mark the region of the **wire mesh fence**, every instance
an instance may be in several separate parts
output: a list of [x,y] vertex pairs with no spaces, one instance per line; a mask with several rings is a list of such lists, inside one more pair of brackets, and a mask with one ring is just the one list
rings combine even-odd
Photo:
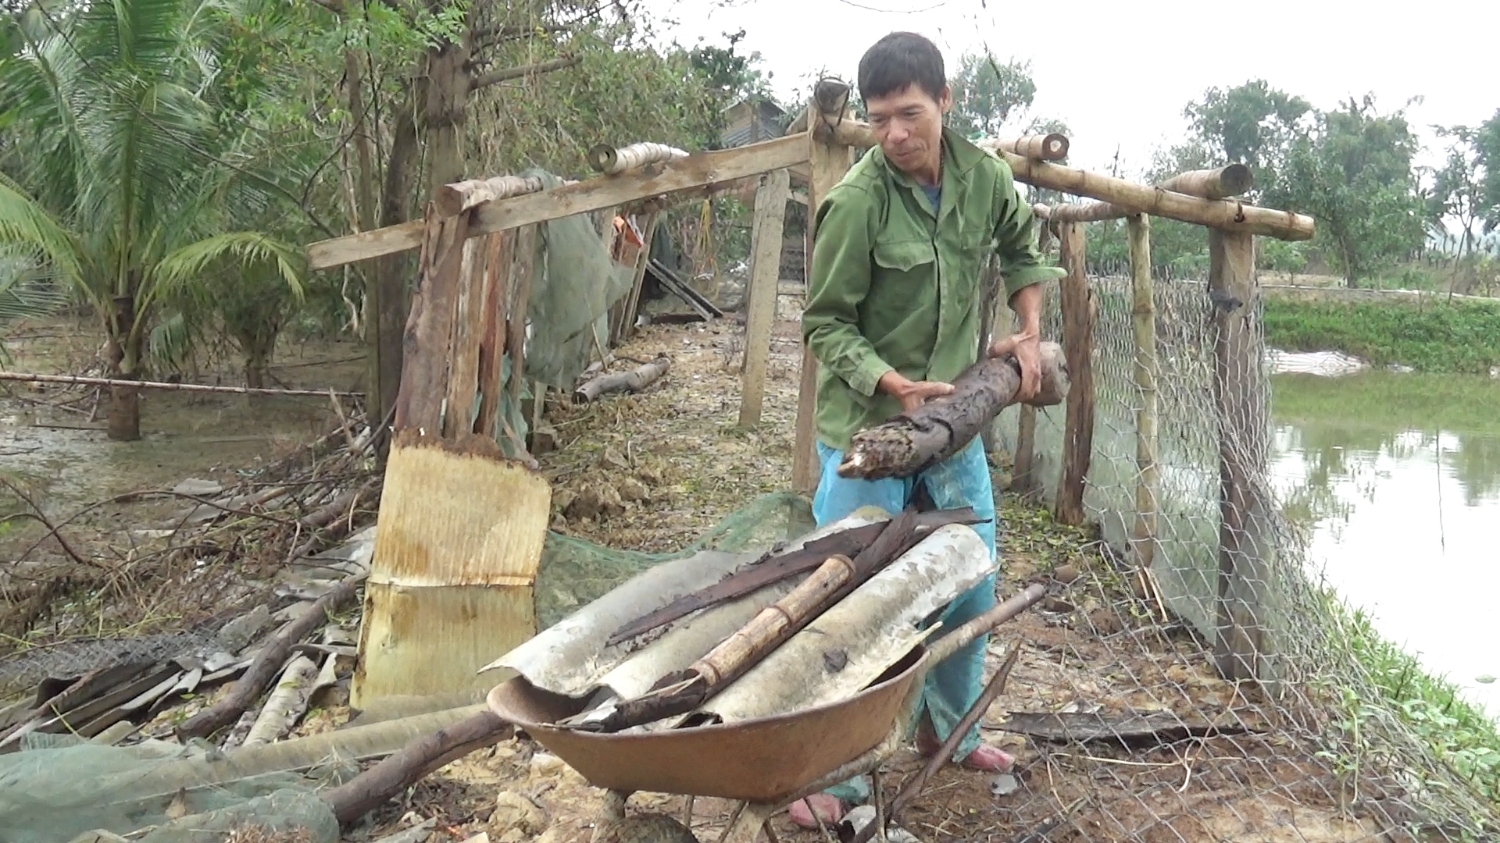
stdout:
[[[1089,840],[1483,840],[1497,833],[1500,817],[1487,785],[1416,729],[1384,691],[1392,682],[1360,654],[1369,641],[1317,575],[1297,530],[1279,512],[1268,475],[1270,377],[1263,361],[1223,379],[1220,308],[1204,280],[1153,278],[1154,343],[1143,344],[1135,286],[1127,272],[1088,280],[1095,323],[1091,361],[1094,390],[1092,444],[1083,500],[1089,522],[1097,522],[1106,565],[1071,584],[1041,623],[1017,634],[1024,652],[1012,678],[1052,711],[1014,716],[1005,731],[1029,734],[1036,753],[1024,787],[1007,802],[1022,828],[1067,822],[1073,833],[1046,838]],[[1036,411],[1030,480],[1045,501],[1054,501],[1062,475],[1067,412],[1060,406]],[[1256,636],[1255,682],[1226,682],[1212,663],[1251,648]],[[1011,409],[997,424],[997,444],[1014,454],[1022,437],[1022,411]],[[1259,314],[1239,309],[1254,362],[1265,360]],[[1064,319],[1055,286],[1048,295],[1042,334],[1061,338]],[[1142,347],[1154,350],[1155,367],[1138,366]],[[1245,424],[1224,423],[1226,408],[1242,413]],[[1221,509],[1224,494],[1233,495],[1235,507]]]

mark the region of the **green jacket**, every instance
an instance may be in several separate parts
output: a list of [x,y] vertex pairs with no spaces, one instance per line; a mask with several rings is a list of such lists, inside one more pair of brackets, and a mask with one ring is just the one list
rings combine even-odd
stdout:
[[1063,275],[1059,268],[1043,266],[1035,245],[1031,210],[1018,195],[1009,165],[945,127],[941,206],[935,214],[928,198],[913,179],[888,164],[879,147],[870,150],[829,193],[818,207],[814,251],[802,324],[803,337],[819,364],[815,420],[819,439],[831,448],[846,449],[854,432],[885,421],[902,410],[897,399],[875,390],[880,377],[893,368],[909,379],[949,382],[977,360],[983,298],[982,271],[989,252],[998,254],[1007,297],[1023,287]]

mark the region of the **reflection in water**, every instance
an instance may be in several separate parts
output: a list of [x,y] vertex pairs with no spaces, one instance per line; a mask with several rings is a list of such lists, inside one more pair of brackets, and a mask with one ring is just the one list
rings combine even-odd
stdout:
[[1448,676],[1470,699],[1500,717],[1500,687],[1475,680],[1500,674],[1500,652],[1494,647],[1488,616],[1500,587],[1500,557],[1494,523],[1500,516],[1500,386],[1484,378],[1429,378],[1374,372],[1336,379],[1279,376],[1273,379],[1276,427],[1272,473],[1289,518],[1310,528],[1309,560],[1350,604],[1366,609],[1383,635],[1416,655],[1430,672]]

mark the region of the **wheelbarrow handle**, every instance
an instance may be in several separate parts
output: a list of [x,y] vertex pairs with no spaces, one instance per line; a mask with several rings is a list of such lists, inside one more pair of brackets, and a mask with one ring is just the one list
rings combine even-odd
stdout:
[[1029,586],[1020,593],[1004,601],[993,608],[942,635],[927,646],[927,655],[930,665],[940,663],[997,626],[1014,618],[1039,601],[1047,594],[1045,585],[1038,583]]

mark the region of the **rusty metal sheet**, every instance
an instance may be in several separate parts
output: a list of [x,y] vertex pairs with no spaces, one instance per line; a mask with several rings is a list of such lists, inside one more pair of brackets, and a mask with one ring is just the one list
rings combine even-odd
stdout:
[[[784,581],[731,602],[707,608],[671,624],[645,645],[632,642],[606,648],[604,643],[619,626],[664,606],[683,595],[709,585],[755,561],[761,553],[732,554],[707,551],[646,570],[482,668],[480,672],[509,667],[541,690],[573,698],[631,696],[642,694],[661,676],[686,667],[795,585],[795,580]],[[788,543],[791,549],[838,530],[890,519],[889,514],[875,507],[868,507]]]
[[984,542],[970,526],[948,525],[935,531],[789,639],[748,672],[682,720],[687,721],[714,714],[726,722],[742,721],[826,704],[855,695],[898,662],[935,629],[923,630],[919,626],[932,614],[980,582],[997,568]]

